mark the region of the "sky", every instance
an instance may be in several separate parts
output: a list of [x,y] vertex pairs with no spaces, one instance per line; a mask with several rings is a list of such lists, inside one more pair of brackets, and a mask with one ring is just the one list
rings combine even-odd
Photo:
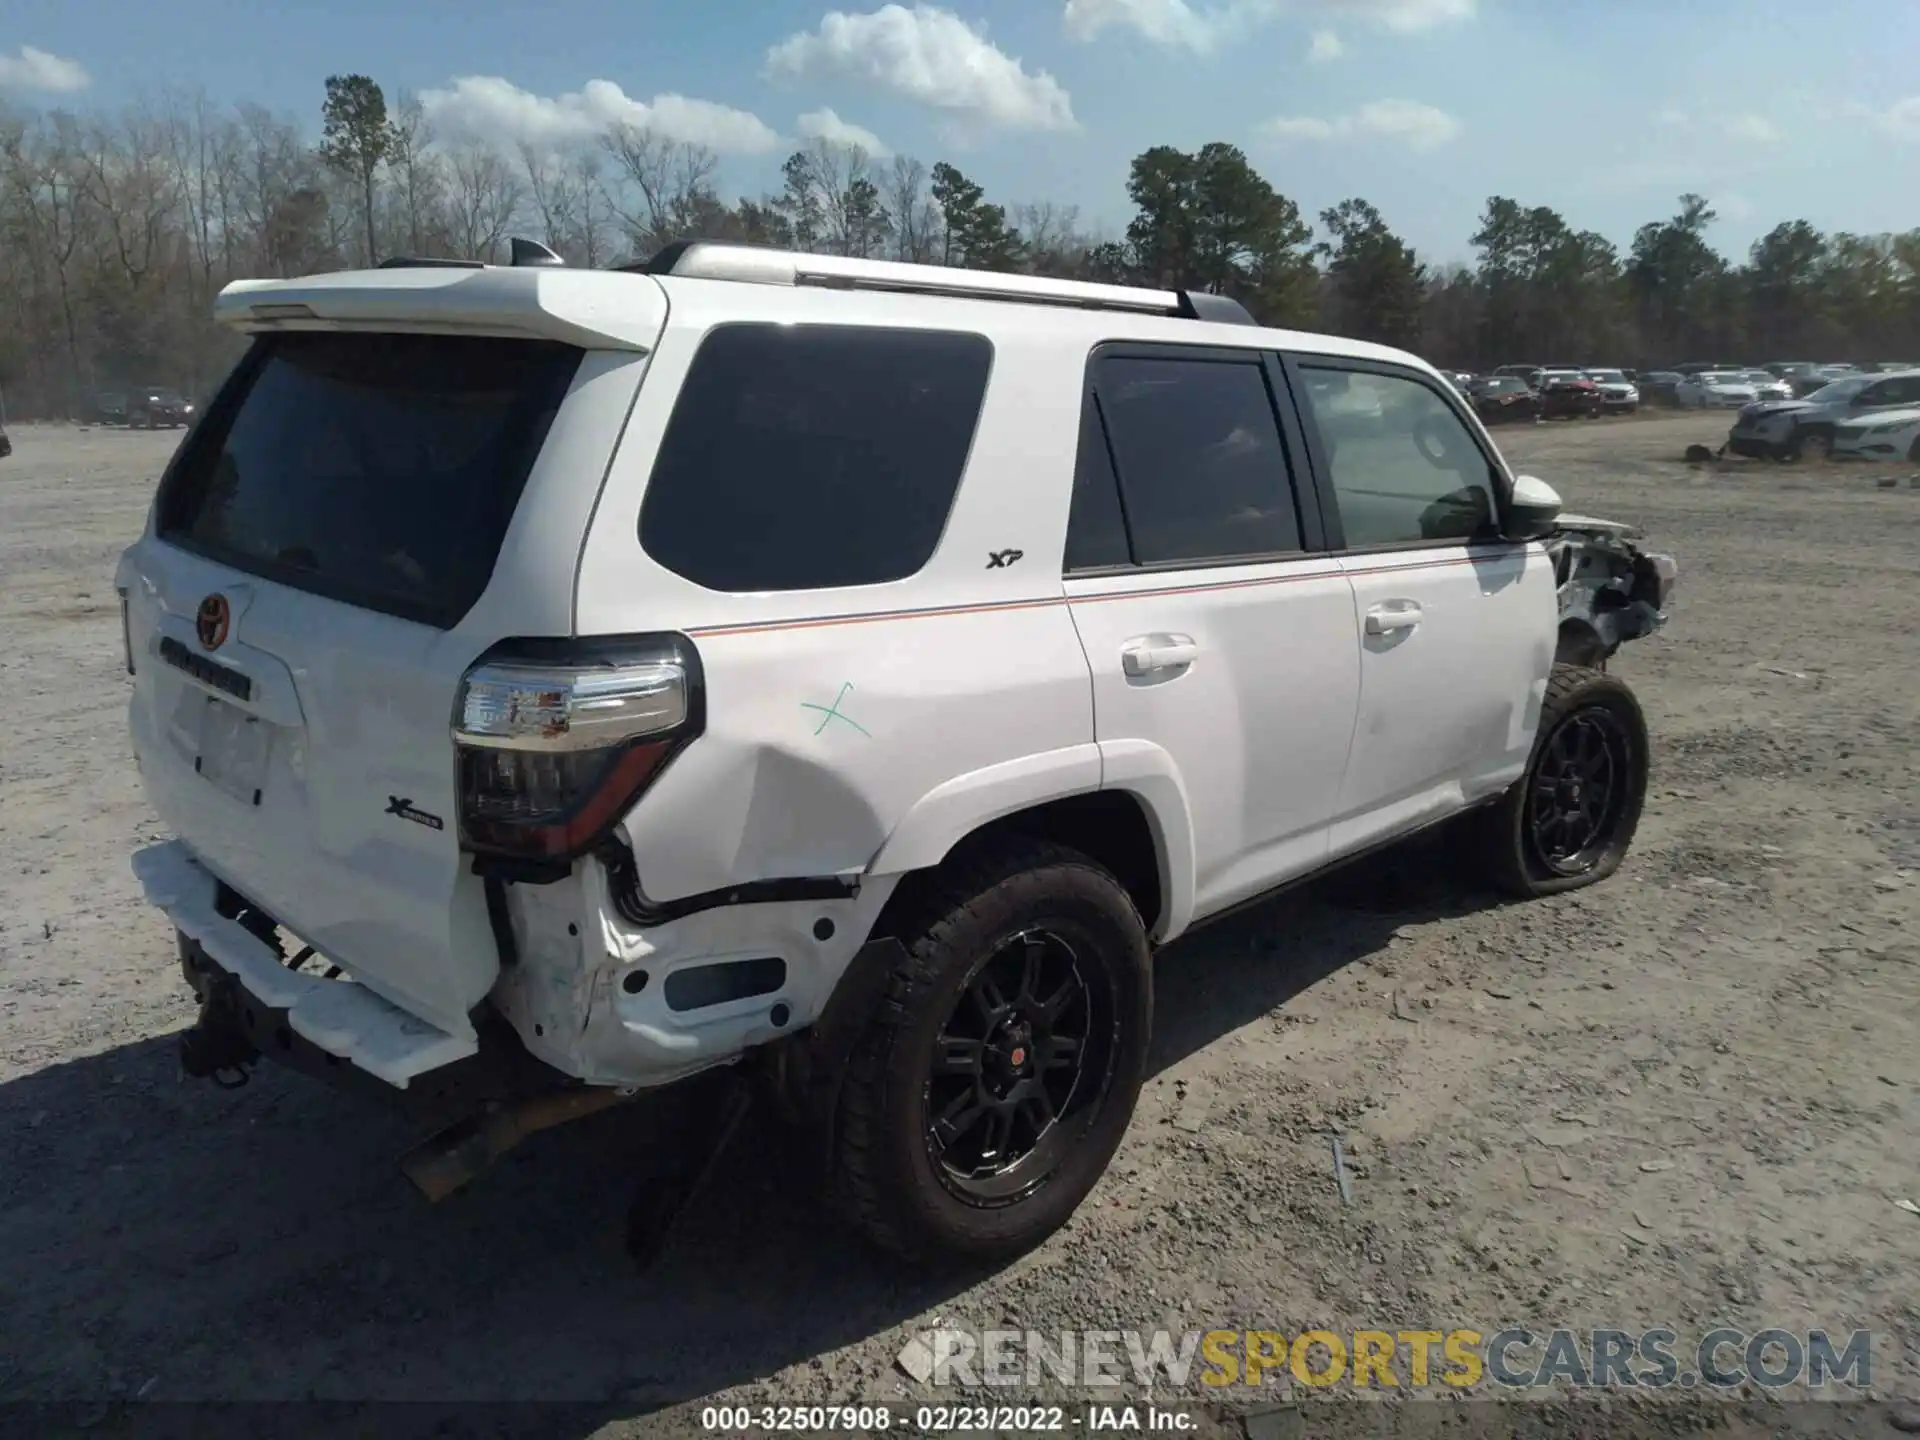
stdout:
[[689,0],[282,0],[271,6],[240,0],[0,0],[0,102],[44,108],[110,108],[165,86],[199,86],[218,101],[253,100],[316,127],[325,75],[367,72],[389,93],[418,93],[442,136],[560,143],[623,119],[714,148],[729,195],[777,189],[779,161],[815,135],[957,165],[1004,203],[1046,199],[1079,207],[1081,224],[1118,235],[1130,213],[1124,185],[1130,158],[1150,145],[1233,142],[1309,219],[1348,196],[1364,197],[1431,262],[1471,261],[1470,234],[1489,194],[1549,207],[1625,247],[1639,224],[1671,216],[1683,191],[1708,195],[1720,217],[1709,238],[1732,257],[1781,219],[1864,233],[1920,227],[1920,5],[1911,0],[1343,0],[943,0],[937,3]]

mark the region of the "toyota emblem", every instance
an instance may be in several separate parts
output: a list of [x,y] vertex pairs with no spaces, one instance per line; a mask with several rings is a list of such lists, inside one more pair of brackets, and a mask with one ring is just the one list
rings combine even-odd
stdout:
[[201,601],[196,614],[196,635],[203,649],[209,651],[217,650],[228,637],[231,617],[229,603],[224,595],[214,592]]

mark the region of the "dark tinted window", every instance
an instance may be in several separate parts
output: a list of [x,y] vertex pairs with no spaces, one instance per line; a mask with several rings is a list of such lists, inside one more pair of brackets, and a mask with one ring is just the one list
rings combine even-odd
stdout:
[[1497,522],[1490,463],[1458,415],[1436,390],[1408,377],[1303,367],[1301,371],[1336,493],[1346,544],[1352,547],[1408,543],[1458,541],[1491,533]]
[[1065,557],[1065,570],[1076,571],[1130,563],[1131,558],[1118,484],[1097,400],[1090,391],[1084,402]]
[[1147,564],[1253,556],[1300,550],[1301,537],[1290,475],[1270,394],[1259,362],[1109,357],[1098,362],[1096,388],[1113,446],[1136,561]]
[[918,571],[934,553],[962,475],[991,367],[992,347],[981,335],[859,327],[744,324],[718,327],[705,338],[683,383],[658,453],[640,516],[640,541],[657,561],[697,584],[721,591],[772,591],[867,585],[901,579]]
[[484,590],[530,470],[583,353],[559,343],[512,339],[384,334],[290,334],[261,339],[169,478],[160,499],[159,534],[228,564],[293,586],[441,627],[452,627]]

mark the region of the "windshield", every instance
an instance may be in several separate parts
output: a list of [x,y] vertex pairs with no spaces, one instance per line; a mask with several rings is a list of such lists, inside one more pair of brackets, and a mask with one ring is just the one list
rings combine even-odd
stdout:
[[1840,402],[1850,399],[1864,389],[1869,382],[1865,377],[1853,377],[1834,381],[1814,391],[1806,398],[1815,403],[1827,404]]
[[1741,372],[1703,372],[1698,378],[1701,383],[1711,385],[1740,385],[1748,383],[1747,377]]
[[1616,369],[1594,369],[1586,372],[1587,377],[1597,381],[1607,383],[1623,383],[1625,378],[1622,372]]

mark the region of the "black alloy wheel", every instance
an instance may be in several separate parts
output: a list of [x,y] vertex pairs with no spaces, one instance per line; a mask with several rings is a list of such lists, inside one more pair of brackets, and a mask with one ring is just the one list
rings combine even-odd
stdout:
[[1649,778],[1649,738],[1644,716],[1632,690],[1616,676],[1588,665],[1556,664],[1548,682],[1533,750],[1525,773],[1497,802],[1468,818],[1485,873],[1498,889],[1525,899],[1561,893],[1601,882],[1617,871],[1632,844],[1645,801]]
[[926,1144],[940,1181],[958,1198],[983,1207],[1007,1204],[1043,1184],[1057,1169],[1111,1082],[1115,1054],[1113,999],[1097,967],[1084,971],[1071,945],[1056,933],[1037,928],[1015,935],[978,965],[937,1037],[925,1091]]
[[1527,805],[1528,840],[1536,859],[1556,876],[1577,876],[1593,868],[1606,850],[1624,812],[1634,750],[1619,717],[1602,705],[1590,705],[1562,718],[1546,739],[1529,781]]

